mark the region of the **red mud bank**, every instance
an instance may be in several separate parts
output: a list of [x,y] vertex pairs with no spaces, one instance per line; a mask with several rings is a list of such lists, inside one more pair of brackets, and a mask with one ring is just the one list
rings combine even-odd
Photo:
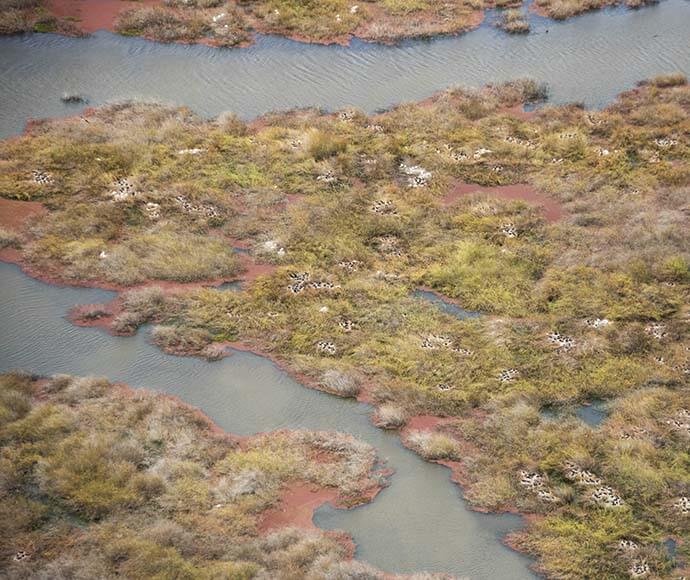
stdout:
[[24,224],[32,218],[46,214],[49,211],[39,202],[13,200],[4,198],[0,198],[0,227],[16,232],[19,232]]
[[450,206],[462,197],[473,194],[482,194],[510,201],[523,201],[531,205],[542,207],[547,221],[554,224],[563,217],[564,211],[560,203],[549,197],[538,192],[530,184],[518,184],[489,187],[460,181],[453,185],[450,192],[441,199],[444,206]]
[[[347,505],[344,498],[340,497],[337,490],[333,488],[321,488],[313,484],[299,481],[295,481],[286,485],[282,493],[279,504],[275,507],[263,512],[259,525],[259,532],[266,533],[280,528],[295,527],[314,530],[319,529],[313,522],[313,515],[317,509],[327,503],[339,509],[351,509],[365,503],[370,503],[382,489],[380,485],[372,486],[365,491],[360,502],[353,505]],[[354,558],[356,546],[351,536],[347,533],[327,530],[326,535],[330,537],[343,546],[346,550],[348,558]]]
[[326,503],[334,504],[338,494],[337,489],[327,488],[319,488],[311,484],[300,482],[294,482],[287,485],[282,494],[280,505],[264,512],[258,529],[263,532],[278,528],[291,526],[310,529],[316,528],[313,522],[313,514],[315,510]]
[[437,427],[447,424],[453,421],[453,418],[439,417],[431,415],[417,415],[419,416],[414,416],[408,419],[402,433],[405,438],[412,431],[432,431]]
[[[289,484],[283,490],[279,505],[263,512],[258,529],[261,534],[266,534],[282,528],[294,527],[311,530],[319,529],[313,524],[313,517],[315,510],[327,503],[334,504],[337,497],[337,490],[330,488],[319,488],[315,485],[297,481]],[[351,536],[343,532],[326,531],[325,534],[344,547],[348,558],[354,558],[356,546]]]
[[119,14],[129,9],[145,6],[153,6],[161,4],[161,0],[48,0],[48,8],[57,18],[74,20],[77,27],[85,33],[92,33],[98,30],[114,31],[115,22]]

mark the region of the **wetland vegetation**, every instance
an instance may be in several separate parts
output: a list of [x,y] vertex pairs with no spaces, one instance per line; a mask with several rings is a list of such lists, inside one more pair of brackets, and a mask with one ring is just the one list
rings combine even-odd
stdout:
[[[48,211],[3,232],[3,257],[17,261],[32,274],[81,285],[136,286],[92,316],[119,332],[134,332],[143,323],[153,323],[155,342],[175,354],[222,356],[224,345],[237,343],[268,355],[315,388],[372,402],[380,426],[403,430],[404,442],[429,460],[445,462],[464,486],[467,499],[480,509],[515,510],[535,515],[510,544],[537,557],[540,572],[555,578],[645,576],[675,578],[687,564],[690,523],[689,259],[688,194],[690,175],[688,151],[690,88],[680,74],[646,81],[603,111],[587,111],[576,104],[523,113],[522,104],[544,98],[544,89],[526,80],[477,90],[449,90],[429,100],[368,117],[352,109],[329,115],[310,109],[272,114],[247,125],[229,114],[207,123],[186,110],[127,103],[93,110],[81,117],[32,124],[25,135],[0,145],[0,192],[7,198],[43,203]],[[523,183],[560,204],[561,212],[549,221],[528,194],[525,202],[488,194],[456,195],[470,183],[493,188]],[[574,418],[546,419],[539,411],[571,407],[592,400],[605,401],[610,414],[596,427]],[[463,319],[413,294],[426,287],[482,315]],[[199,284],[240,278],[259,265],[263,274],[235,293]],[[673,558],[663,546],[668,537],[679,539]],[[244,263],[232,247],[250,248]]]
[[268,578],[383,578],[378,571],[351,559],[353,547],[346,534],[288,527],[272,528],[271,521],[299,495],[333,500],[346,507],[368,501],[383,481],[374,471],[375,453],[372,447],[347,436],[321,432],[281,431],[240,438],[222,432],[197,411],[169,397],[110,383],[103,378],[59,375],[46,379],[17,373],[0,374],[0,550],[4,578],[220,578],[231,579]]
[[[128,36],[140,36],[163,42],[203,43],[223,47],[238,47],[250,44],[255,33],[280,35],[307,42],[347,44],[354,37],[370,41],[389,43],[408,38],[429,38],[434,36],[461,33],[477,27],[483,22],[486,10],[500,8],[497,26],[511,33],[529,32],[529,22],[520,9],[522,2],[511,0],[452,0],[441,2],[426,0],[310,0],[304,3],[293,0],[170,0],[121,3],[119,7],[108,1],[107,7],[72,4],[63,0],[0,0],[0,35],[22,32],[56,32],[71,35],[78,35],[102,25]],[[556,19],[564,19],[583,12],[621,4],[635,9],[649,2],[642,0],[626,0],[622,2],[607,0],[537,0],[532,9],[541,15]],[[98,10],[105,10],[110,17],[94,15]]]

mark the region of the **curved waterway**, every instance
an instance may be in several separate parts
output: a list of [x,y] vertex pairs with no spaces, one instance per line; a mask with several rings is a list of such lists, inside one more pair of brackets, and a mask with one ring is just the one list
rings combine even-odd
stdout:
[[371,407],[303,387],[265,358],[240,351],[217,363],[166,355],[148,342],[144,331],[133,337],[113,337],[100,329],[74,327],[64,316],[74,304],[107,302],[114,294],[105,291],[51,286],[25,276],[16,266],[0,263],[0,371],[23,369],[42,374],[104,375],[112,380],[171,394],[201,409],[224,430],[244,435],[281,428],[326,430],[350,433],[374,446],[395,472],[390,485],[369,505],[347,511],[324,507],[317,512],[314,523],[325,529],[343,529],[351,533],[358,545],[357,557],[390,572],[411,572],[425,570],[450,573],[475,579],[525,579],[534,577],[528,568],[530,560],[502,545],[501,538],[521,525],[518,516],[482,514],[470,511],[461,497],[461,490],[451,482],[449,469],[425,462],[401,445],[398,435],[375,428],[368,419]]
[[418,100],[451,85],[474,86],[526,76],[549,83],[552,103],[582,101],[589,106],[602,106],[639,80],[667,72],[690,72],[688,33],[690,29],[690,3],[686,0],[667,0],[640,10],[614,9],[590,13],[560,23],[532,16],[532,32],[527,35],[509,35],[486,24],[464,35],[385,46],[354,41],[351,47],[309,45],[274,37],[259,37],[256,45],[246,49],[215,49],[202,46],[167,45],[100,32],[89,38],[75,39],[43,34],[0,38],[0,136],[21,132],[27,119],[71,114],[81,109],[59,101],[64,91],[83,93],[93,105],[124,99],[145,99],[186,106],[207,117],[231,110],[247,120],[268,111],[315,105],[332,110],[352,105],[368,112],[404,101]]

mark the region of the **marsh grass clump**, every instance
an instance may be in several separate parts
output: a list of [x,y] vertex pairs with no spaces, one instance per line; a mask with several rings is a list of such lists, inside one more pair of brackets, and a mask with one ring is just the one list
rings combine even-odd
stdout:
[[353,375],[334,369],[328,369],[323,375],[321,383],[325,389],[340,396],[347,397],[356,397],[360,390],[361,386],[359,380]]
[[432,460],[445,459],[458,459],[458,455],[459,451],[457,442],[447,435],[442,433],[434,432],[416,431],[409,434],[407,438],[409,444],[426,459]]
[[97,576],[155,577],[250,578],[259,575],[275,578],[316,577],[348,570],[371,571],[367,566],[339,566],[348,558],[346,547],[320,530],[287,529],[260,533],[259,523],[265,511],[279,504],[283,487],[299,479],[320,487],[336,487],[345,497],[362,499],[369,486],[376,484],[370,474],[374,461],[374,449],[345,435],[283,431],[248,439],[242,449],[227,435],[213,433],[207,420],[195,411],[168,398],[145,391],[130,391],[98,378],[75,378],[63,374],[40,383],[29,375],[15,373],[0,376],[0,441],[3,447],[0,468],[0,531],[0,549],[7,558],[3,568],[12,577],[25,577],[27,562],[36,577]]
[[18,235],[14,232],[5,229],[0,227],[0,249],[5,248],[16,248],[20,246],[20,241]]
[[65,92],[61,95],[60,99],[63,103],[70,104],[84,104],[88,103],[88,99],[80,93],[74,92]]
[[394,404],[383,404],[377,408],[374,419],[375,425],[388,429],[398,429],[405,425],[407,417],[405,409]]
[[530,27],[529,22],[520,9],[507,9],[502,11],[498,23],[498,27],[512,34],[523,34],[529,32]]
[[212,338],[208,331],[201,329],[193,329],[170,326],[157,325],[152,330],[151,335],[152,341],[166,352],[172,354],[186,355],[191,354],[198,354],[204,351],[210,345]]
[[679,73],[672,73],[674,74],[660,75],[653,78],[648,82],[653,85],[659,88],[665,88],[682,86],[686,85],[688,81],[686,75]]

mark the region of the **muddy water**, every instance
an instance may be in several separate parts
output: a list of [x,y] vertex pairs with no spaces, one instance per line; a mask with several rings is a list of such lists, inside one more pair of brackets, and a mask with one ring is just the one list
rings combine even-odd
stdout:
[[93,105],[124,98],[151,99],[190,107],[204,116],[214,116],[228,109],[247,119],[271,110],[316,105],[330,110],[352,105],[369,112],[403,101],[417,100],[452,85],[474,86],[525,76],[549,83],[553,103],[580,100],[591,106],[602,106],[638,80],[665,72],[690,72],[688,29],[690,25],[690,3],[685,0],[667,0],[637,11],[622,9],[590,13],[562,23],[532,17],[532,34],[511,36],[487,25],[461,36],[407,42],[395,47],[355,42],[349,47],[308,45],[273,37],[263,37],[251,48],[221,50],[200,46],[165,45],[101,32],[86,39],[72,39],[51,35],[32,35],[0,38],[0,136],[21,132],[26,119],[71,114],[81,109],[59,101],[64,91],[85,94]]
[[175,395],[203,410],[224,429],[237,434],[249,434],[278,428],[332,430],[350,433],[373,445],[395,471],[391,484],[372,504],[350,511],[322,508],[314,519],[319,527],[348,530],[360,546],[356,556],[390,572],[440,571],[478,579],[524,579],[532,577],[528,559],[502,545],[501,537],[521,524],[517,516],[479,514],[468,510],[458,487],[451,483],[449,470],[426,462],[400,445],[397,435],[374,428],[370,423],[368,406],[304,388],[266,359],[249,353],[236,352],[232,357],[215,363],[166,355],[147,342],[145,331],[133,337],[112,337],[99,329],[74,327],[64,317],[70,307],[80,303],[96,303],[110,300],[112,292],[55,287],[30,279],[12,265],[0,264],[0,371],[20,368],[42,373],[102,374],[110,379]]

